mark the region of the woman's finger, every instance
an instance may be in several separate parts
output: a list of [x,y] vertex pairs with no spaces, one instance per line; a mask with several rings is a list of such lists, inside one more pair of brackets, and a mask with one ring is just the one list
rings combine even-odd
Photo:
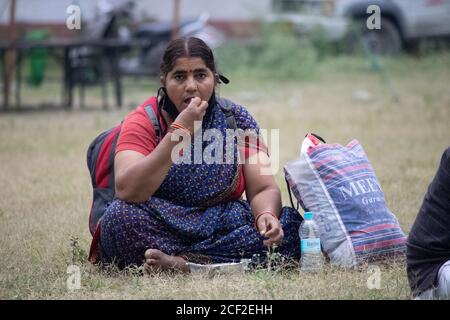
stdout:
[[203,101],[199,104],[198,108],[203,111],[207,111],[206,110],[208,106],[208,102],[204,101]]
[[273,245],[274,244],[278,244],[283,240],[284,236],[281,232],[280,234],[274,237],[264,240],[263,243],[264,245],[269,247]]
[[190,106],[195,107],[199,107],[202,101],[201,100],[199,97],[196,97],[192,98],[188,106],[188,107]]
[[271,220],[266,224],[267,227],[266,232],[266,236],[269,237],[273,237],[277,235],[280,232],[281,228],[278,223],[274,222],[275,221]]
[[265,235],[268,239],[266,240],[268,244],[268,245],[277,244],[284,238],[284,233],[279,223],[276,223],[270,222],[270,230],[269,228]]
[[273,241],[275,244],[279,244],[283,239],[284,237],[284,233],[282,229],[280,229],[280,232],[274,237]]
[[269,239],[272,244],[274,244],[278,243],[282,240],[283,236],[281,232],[278,233],[267,238]]

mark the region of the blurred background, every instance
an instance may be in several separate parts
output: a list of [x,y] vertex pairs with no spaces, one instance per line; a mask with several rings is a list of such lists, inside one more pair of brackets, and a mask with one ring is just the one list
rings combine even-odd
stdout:
[[[231,0],[224,4],[219,1],[195,0],[173,0],[169,1],[147,0],[61,0],[0,0],[0,45],[2,77],[3,110],[14,104],[18,107],[29,104],[21,95],[22,86],[40,87],[45,80],[54,81],[63,86],[59,104],[72,108],[74,89],[79,88],[80,107],[85,105],[85,88],[101,87],[102,106],[108,107],[108,82],[114,87],[109,91],[115,98],[113,105],[123,106],[123,81],[132,76],[134,81],[157,79],[161,56],[169,40],[179,36],[196,36],[202,38],[216,51],[221,72],[295,79],[310,78],[323,61],[344,56],[359,56],[368,60],[373,69],[381,72],[385,82],[389,82],[379,60],[380,56],[394,57],[399,55],[420,56],[448,50],[450,41],[450,0],[379,0],[375,1],[357,0]],[[390,88],[391,94],[396,95],[395,89]],[[51,104],[47,100],[43,105]]]

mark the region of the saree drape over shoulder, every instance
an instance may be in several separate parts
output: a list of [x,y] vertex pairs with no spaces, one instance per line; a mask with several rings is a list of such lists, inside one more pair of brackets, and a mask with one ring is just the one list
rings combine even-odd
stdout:
[[[263,245],[263,239],[254,227],[254,219],[248,202],[236,195],[237,189],[242,188],[242,166],[239,162],[239,150],[245,150],[247,155],[254,150],[266,148],[261,139],[233,139],[232,145],[216,141],[221,134],[224,142],[227,131],[227,122],[224,114],[217,104],[208,108],[202,123],[202,136],[198,141],[193,140],[184,163],[173,164],[159,189],[145,202],[136,204],[114,199],[100,222],[100,240],[101,258],[103,262],[115,262],[121,267],[132,265],[141,265],[144,260],[144,254],[147,249],[157,249],[169,255],[180,255],[193,262],[201,263],[234,262],[244,258],[251,258],[255,255],[265,255],[267,249]],[[284,256],[298,259],[300,255],[299,249],[298,228],[301,222],[301,217],[295,209],[284,207],[280,219],[285,236],[278,250]],[[241,106],[236,105],[231,108],[238,128],[244,130],[253,129],[257,134],[259,130],[254,118]],[[252,178],[245,176],[245,181]]]

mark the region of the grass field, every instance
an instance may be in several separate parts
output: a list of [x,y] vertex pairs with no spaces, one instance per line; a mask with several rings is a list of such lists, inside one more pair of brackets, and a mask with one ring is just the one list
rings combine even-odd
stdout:
[[[88,214],[92,198],[90,182],[85,159],[87,146],[97,134],[120,121],[130,108],[154,93],[158,83],[127,80],[124,110],[101,111],[98,91],[87,92],[88,103],[95,107],[89,110],[53,111],[12,112],[0,114],[0,299],[329,299],[411,299],[403,262],[349,271],[327,266],[320,275],[303,274],[299,271],[262,270],[241,276],[202,278],[186,275],[159,274],[142,277],[136,268],[121,273],[113,269],[101,271],[86,261],[89,243]],[[371,70],[365,59],[342,57],[327,60],[319,65],[316,74],[307,80],[297,81],[247,78],[243,76],[235,77],[228,72],[232,82],[221,88],[221,94],[246,106],[253,114],[262,128],[280,128],[280,147],[279,168],[276,177],[283,193],[283,205],[289,205],[282,169],[283,164],[297,156],[302,138],[306,132],[312,131],[321,135],[329,142],[345,144],[355,137],[362,143],[381,183],[390,210],[396,214],[405,233],[409,232],[428,185],[434,174],[443,151],[450,143],[450,53],[441,53],[422,58],[404,57],[382,61],[401,100],[395,103],[380,74]],[[23,94],[25,104],[57,102],[60,94],[60,85],[49,83],[39,89],[25,88]],[[68,265],[79,265],[81,272],[81,289],[71,291],[66,287]],[[379,289],[368,286],[374,270],[380,274]],[[357,90],[369,93],[368,99],[354,99]]]

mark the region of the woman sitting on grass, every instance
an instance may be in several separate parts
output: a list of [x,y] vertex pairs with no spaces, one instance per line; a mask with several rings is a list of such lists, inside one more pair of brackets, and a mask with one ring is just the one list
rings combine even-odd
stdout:
[[[265,173],[270,166],[266,147],[259,136],[244,143],[231,143],[232,163],[225,147],[216,149],[211,153],[216,161],[202,157],[198,160],[198,141],[189,142],[191,137],[203,135],[211,129],[225,137],[228,129],[226,115],[216,101],[215,88],[222,81],[227,82],[226,78],[217,73],[212,51],[201,39],[191,37],[172,41],[166,49],[161,67],[161,88],[157,97],[153,97],[128,115],[123,123],[116,149],[115,168],[116,199],[108,208],[100,223],[100,242],[103,262],[116,262],[120,268],[131,265],[144,265],[146,271],[174,269],[189,272],[186,262],[207,263],[236,262],[243,258],[251,258],[255,255],[266,256],[268,248],[277,245],[280,255],[298,260],[300,255],[298,233],[301,217],[296,210],[281,206],[281,194],[272,175]],[[244,107],[234,104],[231,108],[237,128],[259,132],[257,123]],[[160,121],[163,136],[159,142],[154,128],[144,108],[149,104],[153,106]],[[200,140],[200,155],[208,153],[218,142]],[[181,135],[184,147],[180,148],[179,139]],[[184,156],[189,163],[178,161]],[[245,190],[247,201],[241,198]],[[201,121],[201,125],[193,126],[196,121]]]

